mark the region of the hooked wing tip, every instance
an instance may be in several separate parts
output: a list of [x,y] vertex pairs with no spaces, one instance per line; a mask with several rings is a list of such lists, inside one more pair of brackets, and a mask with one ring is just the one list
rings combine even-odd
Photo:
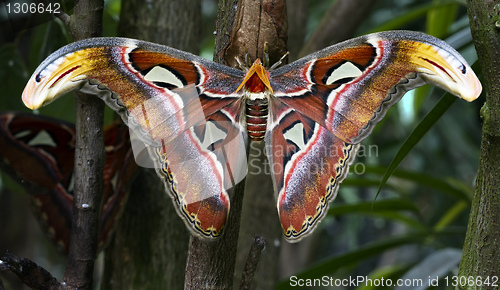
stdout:
[[39,102],[40,98],[37,98],[36,89],[36,84],[33,78],[31,78],[25,88],[22,94],[22,99],[25,106],[32,110],[38,109],[38,108],[42,106],[43,102]]
[[439,79],[436,79],[436,85],[441,86],[457,96],[465,100],[470,102],[478,98],[481,93],[482,89],[481,83],[472,69],[462,57],[457,53],[443,50],[445,49],[434,48],[436,52],[434,61],[429,59],[423,58],[423,59]]
[[473,101],[478,98],[482,91],[482,86],[479,80],[475,74],[474,74],[471,69],[467,74],[464,85],[463,90],[460,91],[460,97],[465,100],[469,102]]

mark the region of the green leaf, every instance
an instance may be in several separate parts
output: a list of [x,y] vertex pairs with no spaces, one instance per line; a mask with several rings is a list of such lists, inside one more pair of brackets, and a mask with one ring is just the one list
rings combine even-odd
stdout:
[[373,216],[383,218],[387,220],[403,222],[404,223],[408,226],[416,230],[421,231],[425,231],[429,229],[427,225],[425,223],[421,222],[417,219],[401,213],[393,211],[388,210],[386,211],[382,211],[374,213]]
[[438,3],[434,2],[427,4],[422,5],[416,8],[411,9],[405,13],[396,17],[389,21],[384,22],[383,24],[376,27],[365,33],[370,33],[391,30],[398,29],[411,22],[419,18],[423,17],[430,11],[437,8],[448,9],[448,7],[454,6],[457,4],[463,4],[462,1],[456,1],[450,0],[448,1],[441,1]]
[[[430,279],[438,279],[445,276],[458,266],[461,258],[462,251],[454,248],[445,248],[433,252],[407,272],[401,279],[408,281],[424,281],[420,287],[416,287],[413,289],[427,289]],[[409,287],[399,286],[394,289],[399,290],[407,289]]]
[[423,119],[413,131],[406,140],[396,155],[387,169],[379,186],[376,196],[377,196],[388,179],[403,160],[415,146],[437,121],[449,108],[453,104],[457,98],[450,93],[446,93],[441,99],[434,107]]
[[28,79],[28,72],[22,57],[16,46],[12,43],[8,43],[0,47],[0,71],[0,92],[2,92],[2,98],[0,98],[0,107],[3,110],[27,110],[23,104],[21,98],[21,94],[27,79]]
[[328,215],[336,216],[351,213],[365,213],[384,212],[388,210],[394,211],[401,210],[407,210],[415,212],[419,212],[418,207],[412,202],[408,200],[402,199],[386,199],[381,201],[373,202],[370,201],[353,204],[344,204],[340,205],[333,203]]
[[[391,175],[398,178],[414,182],[421,185],[438,190],[444,193],[456,198],[470,203],[472,198],[473,189],[467,186],[460,181],[452,178],[446,178],[433,176],[425,173],[418,172],[398,169],[393,171]],[[366,173],[373,173],[382,175],[387,173],[388,167],[374,167],[366,166]]]
[[[436,37],[441,38],[445,37],[447,34],[456,17],[458,9],[458,5],[456,2],[455,4],[447,5],[430,9],[427,14],[426,31],[429,34]],[[437,5],[448,2],[441,0],[434,0],[433,3]]]
[[414,203],[409,200],[403,199],[384,199],[384,200],[373,202],[369,201],[352,204],[333,204],[327,215],[332,216],[338,216],[348,214],[353,214],[377,217],[395,221],[400,221],[417,230],[425,231],[428,230],[427,226],[416,219],[404,214],[397,212],[400,211],[409,211],[420,214],[419,209]]
[[375,187],[379,185],[380,183],[380,179],[378,178],[347,178],[346,180],[342,182],[342,187],[348,186],[363,187]]
[[[351,265],[354,265],[370,257],[380,254],[389,249],[404,245],[411,244],[420,243],[430,234],[425,232],[419,232],[402,236],[387,238],[382,241],[373,243],[350,252],[327,259],[319,263],[292,277],[297,277],[293,280],[304,279],[320,279],[324,276],[331,275],[341,268]],[[275,288],[279,290],[284,289],[298,289],[292,285],[291,281],[291,279],[281,281]]]
[[452,223],[470,204],[463,201],[459,201],[452,207],[442,215],[441,219],[438,221],[434,227],[435,232],[436,231],[440,231]]

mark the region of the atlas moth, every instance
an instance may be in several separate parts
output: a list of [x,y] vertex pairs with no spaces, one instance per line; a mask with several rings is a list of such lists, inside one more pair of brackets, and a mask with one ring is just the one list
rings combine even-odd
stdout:
[[422,33],[406,31],[392,31],[366,35],[334,45],[273,70],[267,70],[258,59],[247,71],[231,68],[173,48],[137,40],[121,38],[92,38],[70,44],[53,53],[34,72],[23,93],[23,102],[31,109],[39,108],[67,92],[77,90],[96,95],[115,111],[144,144],[180,216],[193,234],[202,238],[215,238],[221,235],[229,213],[230,202],[227,190],[239,182],[247,174],[246,153],[248,141],[265,142],[268,163],[282,169],[271,172],[279,217],[285,237],[289,242],[296,242],[310,234],[327,212],[330,202],[334,199],[361,142],[405,92],[426,83],[432,83],[468,101],[476,99],[481,91],[481,83],[461,55],[443,41]]

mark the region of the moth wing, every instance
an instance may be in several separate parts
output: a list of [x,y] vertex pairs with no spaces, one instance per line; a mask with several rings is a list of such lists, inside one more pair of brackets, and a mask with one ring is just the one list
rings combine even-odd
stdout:
[[[241,125],[241,93],[235,93],[244,72],[223,66],[182,51],[156,44],[124,38],[95,38],[73,43],[57,51],[41,64],[31,78],[23,94],[23,100],[27,106],[33,109],[52,101],[63,93],[77,89],[94,94],[100,98],[119,115],[143,144],[153,162],[140,163],[147,166],[152,164],[170,192],[179,214],[193,233],[201,237],[215,237],[220,235],[228,214],[230,204],[227,189],[246,175],[238,168],[246,168],[245,140],[246,136],[245,127]],[[214,137],[213,132],[220,134]]]
[[265,139],[274,179],[278,211],[286,238],[294,243],[309,234],[325,214],[329,203],[335,196],[356,154],[359,142],[366,138],[391,107],[409,90],[427,83],[435,84],[466,100],[471,101],[478,97],[481,91],[481,84],[464,59],[452,48],[443,41],[421,33],[405,31],[393,31],[373,34],[346,41],[317,52],[271,72],[270,81],[275,97],[270,105],[270,120]]

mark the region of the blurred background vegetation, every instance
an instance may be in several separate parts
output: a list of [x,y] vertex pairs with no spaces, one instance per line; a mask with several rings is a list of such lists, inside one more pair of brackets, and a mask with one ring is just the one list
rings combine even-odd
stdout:
[[[320,278],[325,275],[340,279],[357,276],[393,278],[421,278],[426,283],[429,276],[433,278],[456,274],[464,240],[478,163],[481,132],[480,108],[485,100],[481,98],[473,103],[455,102],[441,90],[434,87],[427,86],[410,92],[392,109],[366,140],[347,178],[341,186],[336,200],[332,203],[329,213],[312,236],[297,245],[276,241],[281,247],[280,266],[276,289],[289,289],[289,276],[295,275],[301,278]],[[378,0],[352,36],[385,30],[402,29],[422,31],[443,39],[454,47],[472,64],[477,60],[468,25],[465,1],[415,0]],[[0,111],[30,111],[22,104],[21,93],[32,72],[50,53],[71,41],[63,24],[57,19],[17,33],[10,31],[5,10],[0,12],[1,29],[0,40]],[[21,188],[2,173],[0,177],[0,255],[9,250],[20,256],[28,257],[60,279],[64,268],[64,259],[38,228],[38,224],[29,213],[27,197]],[[216,0],[203,0],[200,55],[212,59],[217,5]],[[293,39],[294,47],[288,47],[292,51],[300,51],[300,47],[316,29],[334,1],[311,0],[307,8],[307,23],[300,23],[305,28],[304,39]],[[71,121],[75,119],[72,98],[63,98],[50,106],[40,109],[37,113]],[[121,4],[119,0],[108,0],[105,7],[103,36],[116,36]],[[392,162],[400,165],[382,187],[381,183]],[[0,274],[6,288],[12,283],[15,279]],[[424,137],[414,146],[410,141],[425,133]],[[107,108],[107,119],[110,123],[114,116]],[[345,287],[345,289],[370,289],[370,287]],[[449,289],[441,283],[436,289]]]

